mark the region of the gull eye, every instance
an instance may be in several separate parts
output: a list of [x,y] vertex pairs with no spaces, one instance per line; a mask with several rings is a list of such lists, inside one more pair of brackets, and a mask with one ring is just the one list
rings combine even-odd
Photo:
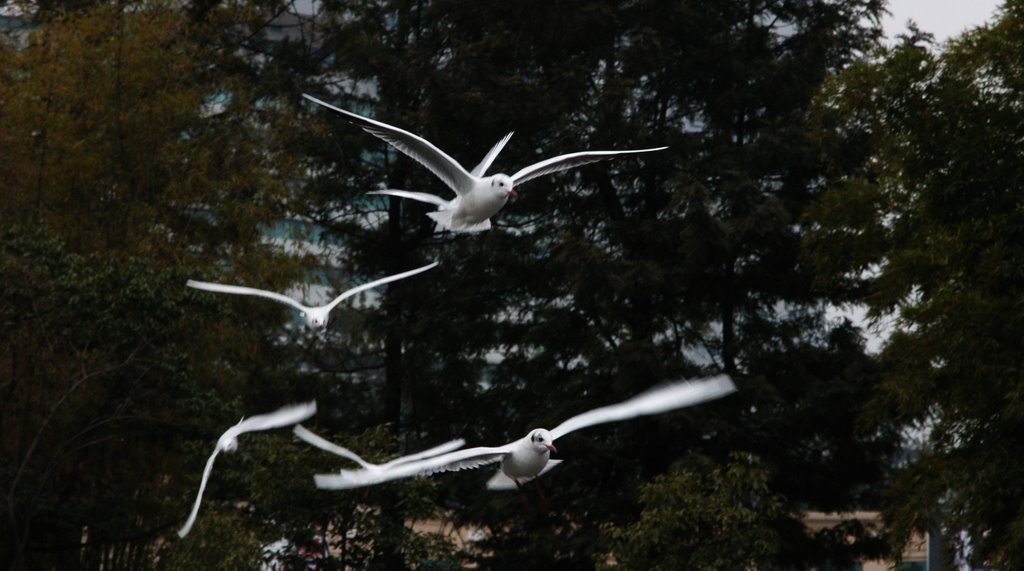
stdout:
[[504,185],[504,183],[503,182],[499,182],[499,186],[503,187]]

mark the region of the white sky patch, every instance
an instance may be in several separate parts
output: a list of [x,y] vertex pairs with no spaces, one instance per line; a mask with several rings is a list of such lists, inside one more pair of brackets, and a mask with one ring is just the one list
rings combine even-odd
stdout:
[[889,44],[894,43],[896,36],[907,32],[907,20],[913,20],[921,30],[934,34],[936,42],[942,43],[968,29],[976,27],[991,21],[998,7],[1003,3],[999,0],[889,0],[887,9],[891,14],[883,17],[882,22],[883,30]]
[[843,319],[847,319],[854,325],[860,328],[864,332],[866,343],[866,353],[874,355],[878,354],[885,343],[896,329],[895,318],[891,317],[882,318],[873,322],[867,318],[867,306],[860,304],[850,304],[842,306],[829,305],[826,310],[826,318],[830,321],[838,322]]

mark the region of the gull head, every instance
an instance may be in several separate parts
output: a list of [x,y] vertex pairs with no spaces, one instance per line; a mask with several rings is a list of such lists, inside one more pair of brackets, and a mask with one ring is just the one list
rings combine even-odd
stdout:
[[329,313],[321,310],[324,308],[314,308],[303,313],[303,315],[306,325],[312,329],[317,330],[322,330],[326,329],[329,319]]
[[225,452],[230,453],[235,452],[238,448],[237,438],[229,438],[223,443],[222,448]]
[[496,174],[490,177],[490,185],[492,192],[501,197],[507,198],[516,196],[516,192],[512,178],[504,174]]
[[557,452],[556,448],[553,444],[553,438],[549,431],[545,429],[536,429],[529,434],[530,447],[539,454],[548,455],[552,452]]

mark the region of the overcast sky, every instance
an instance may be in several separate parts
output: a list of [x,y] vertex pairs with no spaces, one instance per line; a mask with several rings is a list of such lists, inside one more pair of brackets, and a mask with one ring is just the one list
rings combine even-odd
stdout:
[[882,22],[886,36],[890,39],[906,31],[906,24],[908,19],[915,21],[920,29],[934,34],[936,41],[941,42],[969,28],[975,27],[990,20],[998,6],[1002,4],[1002,0],[889,0],[888,10],[892,15],[884,18]]

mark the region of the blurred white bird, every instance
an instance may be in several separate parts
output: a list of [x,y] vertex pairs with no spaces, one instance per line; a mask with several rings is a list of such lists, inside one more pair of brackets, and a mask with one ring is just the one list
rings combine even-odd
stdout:
[[243,433],[271,429],[296,424],[313,416],[316,412],[316,404],[314,400],[307,403],[285,406],[271,413],[255,416],[242,420],[222,434],[206,464],[197,496],[192,510],[186,522],[178,532],[179,537],[183,538],[188,534],[196,518],[203,494],[215,460],[220,451],[233,452],[237,449],[237,437]]
[[603,407],[572,417],[551,430],[535,429],[521,439],[498,447],[479,447],[456,451],[416,461],[407,462],[382,470],[343,470],[338,474],[318,474],[313,477],[318,488],[327,489],[346,489],[372,485],[392,480],[441,472],[475,468],[500,461],[500,473],[489,482],[490,489],[505,489],[511,487],[510,482],[518,486],[554,467],[554,461],[549,460],[551,452],[556,451],[554,441],[570,432],[593,425],[625,420],[640,416],[657,414],[697,404],[724,396],[735,391],[736,387],[728,375],[720,375],[701,380],[676,382],[655,388],[618,404]]
[[586,151],[562,155],[542,161],[521,169],[512,176],[501,174],[484,176],[486,171],[511,137],[511,132],[490,149],[480,164],[469,173],[455,160],[425,139],[402,129],[340,109],[307,94],[302,94],[306,99],[341,114],[366,131],[385,141],[423,165],[438,177],[457,194],[451,202],[432,194],[392,189],[370,192],[369,194],[392,195],[437,205],[438,211],[427,214],[444,228],[460,232],[476,232],[491,229],[490,217],[497,213],[516,192],[516,186],[534,178],[625,154],[640,153],[662,150],[668,147],[617,151]]
[[275,300],[289,305],[297,309],[301,312],[308,327],[316,329],[326,329],[329,319],[329,313],[342,301],[360,292],[426,271],[438,265],[438,261],[428,265],[401,273],[385,277],[350,289],[338,296],[326,305],[315,307],[306,306],[284,295],[274,292],[249,287],[228,285],[192,280],[188,280],[186,285],[196,289],[224,293],[259,296]]
[[397,458],[382,464],[373,464],[365,461],[359,456],[350,450],[335,444],[319,436],[299,424],[292,429],[295,435],[313,446],[346,458],[360,465],[363,469],[371,471],[382,471],[403,464],[439,455],[462,447],[466,442],[462,439],[455,439],[421,452]]

